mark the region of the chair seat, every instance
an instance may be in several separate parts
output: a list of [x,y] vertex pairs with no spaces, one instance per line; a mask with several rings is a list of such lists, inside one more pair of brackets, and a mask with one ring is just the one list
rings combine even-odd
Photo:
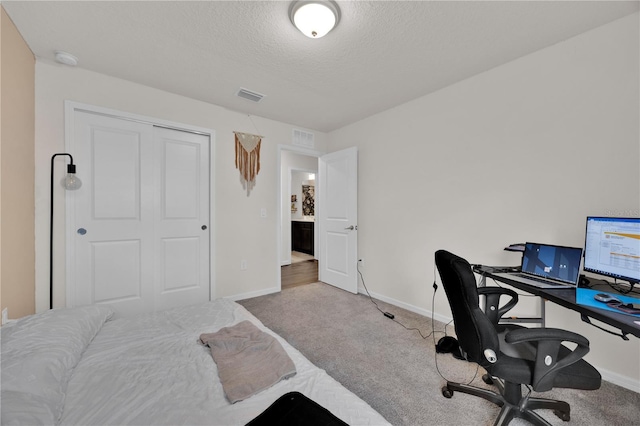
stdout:
[[[594,367],[583,359],[580,360],[560,370],[557,375],[554,381],[553,387],[573,388],[587,390],[595,390],[600,388],[601,382],[601,375]],[[561,349],[561,357],[571,351],[563,346]]]
[[[533,373],[535,363],[533,354],[535,354],[535,346],[530,343],[521,343],[517,345],[511,345],[504,343],[501,338],[501,349],[502,355],[497,363],[486,367],[487,371],[490,375],[499,377],[508,382],[522,384],[531,384]],[[582,359],[558,371],[553,382],[553,387],[570,388],[589,390],[594,390],[599,388],[601,383],[601,375],[594,367],[584,360]],[[559,357],[561,358],[569,354],[571,350],[561,345]]]

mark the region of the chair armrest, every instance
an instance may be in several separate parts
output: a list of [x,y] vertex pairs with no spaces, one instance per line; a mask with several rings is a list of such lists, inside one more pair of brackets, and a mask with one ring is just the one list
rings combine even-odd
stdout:
[[[535,342],[536,354],[532,385],[535,391],[547,391],[552,388],[555,374],[560,370],[582,359],[589,351],[589,341],[581,335],[565,330],[550,328],[524,328],[508,332],[505,336],[505,341],[509,344],[515,344],[525,342]],[[578,345],[572,351],[561,343],[567,341]]]
[[[518,294],[514,291],[510,289],[501,287],[478,287],[478,294],[486,297],[485,314],[495,327],[503,315],[516,305],[518,301]],[[500,298],[503,296],[507,296],[511,297],[504,306],[500,307]]]

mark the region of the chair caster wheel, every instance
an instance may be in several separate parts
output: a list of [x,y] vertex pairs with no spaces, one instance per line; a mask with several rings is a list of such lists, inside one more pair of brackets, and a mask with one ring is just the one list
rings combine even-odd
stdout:
[[562,420],[566,422],[570,421],[570,413],[557,410],[554,410],[554,414]]
[[486,384],[491,385],[495,383],[489,374],[484,374],[482,377],[482,379]]
[[442,388],[442,395],[446,398],[452,398],[453,394],[453,391],[451,390],[446,386],[445,386],[443,387]]

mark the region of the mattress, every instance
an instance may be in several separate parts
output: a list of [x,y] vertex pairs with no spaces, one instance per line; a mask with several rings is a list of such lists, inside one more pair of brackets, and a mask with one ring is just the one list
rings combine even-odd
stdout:
[[[381,425],[389,423],[366,403],[308,360],[282,338],[267,328],[242,306],[230,300],[218,299],[211,302],[127,318],[104,321],[78,357],[77,362],[68,361],[63,369],[64,374],[55,374],[63,383],[55,391],[62,391],[63,397],[60,404],[51,404],[51,410],[57,423],[63,425],[195,425],[199,424],[244,425],[264,411],[281,396],[296,390],[316,402],[350,425]],[[215,332],[221,328],[239,323],[244,320],[250,321],[263,331],[272,335],[278,340],[295,364],[297,374],[245,400],[232,404],[226,399],[210,350],[199,341],[200,334]],[[3,385],[3,425],[7,419],[4,412],[17,394],[6,392]],[[40,389],[12,389],[7,391],[36,392],[38,398],[48,398],[50,394],[42,394]],[[3,368],[5,354],[3,346]]]

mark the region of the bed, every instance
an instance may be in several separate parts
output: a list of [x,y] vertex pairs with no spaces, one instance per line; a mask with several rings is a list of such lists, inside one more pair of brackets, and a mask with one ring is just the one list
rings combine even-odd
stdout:
[[[218,299],[211,302],[127,318],[111,319],[113,314],[109,307],[98,305],[54,310],[26,317],[2,327],[1,352],[2,371],[1,394],[2,424],[117,425],[195,425],[200,424],[245,425],[260,415],[282,396],[290,392],[298,392],[350,425],[383,425],[389,423],[366,403],[309,361],[282,338],[267,328],[241,305],[226,299]],[[246,321],[277,340],[295,366],[295,374],[232,405],[218,377],[218,370],[210,349],[199,338],[204,333],[214,333]]]

